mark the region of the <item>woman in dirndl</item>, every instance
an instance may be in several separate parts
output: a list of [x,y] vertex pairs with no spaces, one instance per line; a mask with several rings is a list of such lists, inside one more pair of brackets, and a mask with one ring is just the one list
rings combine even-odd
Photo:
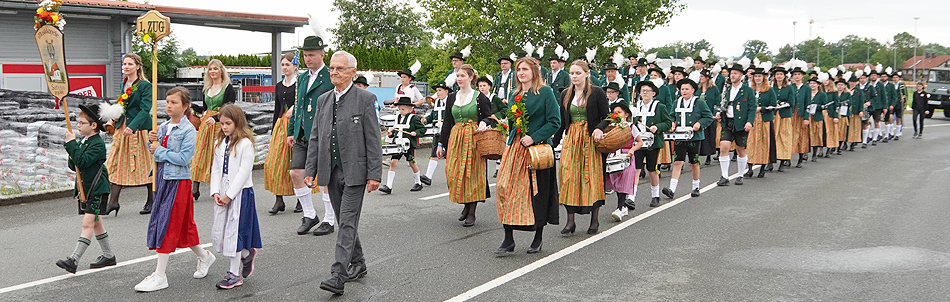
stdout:
[[541,251],[543,227],[548,223],[557,225],[559,219],[557,178],[554,166],[544,169],[533,170],[528,166],[532,163],[528,148],[537,144],[549,149],[553,160],[553,151],[550,146],[551,138],[560,127],[560,112],[556,97],[552,89],[544,84],[538,60],[530,57],[525,57],[518,60],[515,65],[518,88],[509,93],[509,133],[506,150],[501,159],[501,166],[497,183],[498,198],[496,203],[500,222],[504,225],[505,235],[502,243],[495,253],[499,256],[508,255],[514,251],[515,243],[513,237],[513,230],[534,231],[535,236],[527,252],[533,254]]
[[[719,111],[717,109],[721,106],[720,90],[712,79],[719,71],[720,67],[715,64],[712,71],[705,69],[700,72],[700,79],[698,95],[699,100],[705,101],[707,106],[714,114]],[[700,156],[706,156],[705,165],[710,165],[713,154],[718,156],[718,139],[717,139],[719,123],[714,119],[712,124],[704,129],[704,139],[700,145]]]
[[846,143],[849,151],[853,151],[856,145],[862,142],[862,129],[861,124],[862,108],[864,105],[860,103],[861,98],[859,89],[855,89],[858,81],[858,76],[852,75],[848,81],[848,100],[849,106],[847,112],[848,116],[847,125],[848,123],[847,138]]
[[836,148],[840,146],[839,139],[839,130],[841,125],[838,112],[837,88],[832,77],[830,77],[822,82],[822,88],[827,97],[826,102],[822,107],[824,112],[825,136],[826,137],[825,146],[826,150],[823,157],[830,157],[831,153],[837,151]]
[[749,134],[748,142],[749,158],[749,167],[744,177],[748,178],[752,176],[753,172],[751,168],[754,165],[761,165],[757,178],[764,178],[766,171],[771,170],[772,164],[775,160],[776,156],[776,152],[775,137],[772,123],[774,119],[774,112],[772,108],[776,105],[776,96],[775,91],[771,89],[770,85],[766,77],[768,73],[764,68],[756,68],[753,72],[751,86],[755,92],[757,102],[756,117],[753,127]]
[[776,150],[776,158],[779,162],[778,172],[784,172],[784,167],[789,166],[791,161],[791,157],[794,138],[792,115],[795,104],[795,100],[792,87],[789,82],[787,75],[787,70],[781,66],[777,66],[772,69],[772,89],[776,95],[776,107],[779,107],[778,112],[778,117],[774,121],[773,125]]
[[808,127],[808,133],[812,154],[811,162],[816,162],[820,150],[824,147],[825,143],[824,117],[823,106],[827,101],[827,95],[823,92],[821,82],[818,77],[813,77],[808,80],[808,84],[811,90],[808,96],[808,104],[805,115],[809,120]]
[[296,94],[297,69],[295,53],[285,53],[281,59],[281,69],[285,79],[275,84],[274,103],[274,109],[272,134],[264,164],[265,189],[275,194],[275,204],[268,212],[272,215],[285,211],[285,204],[282,196],[294,196],[294,190],[289,171],[291,155],[291,147],[284,142],[287,135],[289,119],[296,101]]
[[446,177],[450,201],[465,205],[458,220],[464,220],[462,227],[470,227],[474,225],[475,219],[475,211],[477,203],[485,201],[490,195],[487,183],[487,162],[478,153],[476,147],[475,133],[486,130],[489,126],[495,124],[492,114],[491,102],[486,95],[473,88],[477,80],[474,68],[468,64],[463,64],[456,73],[459,90],[449,95],[446,104],[446,110],[437,149],[437,157],[446,157]]
[[113,142],[106,163],[111,188],[106,215],[120,209],[119,198],[122,187],[137,186],[146,186],[148,194],[146,202],[140,214],[149,214],[153,203],[152,184],[149,176],[152,164],[152,158],[149,151],[147,135],[152,128],[153,121],[151,114],[152,85],[149,81],[145,80],[142,68],[142,59],[138,55],[129,53],[124,56],[122,62],[122,71],[124,75],[122,93],[117,102],[124,107],[124,112],[115,122],[115,131],[113,135]]
[[204,99],[203,113],[200,120],[200,127],[198,131],[195,154],[191,164],[191,174],[193,182],[192,193],[196,201],[200,197],[199,187],[200,183],[209,183],[211,176],[211,167],[214,148],[214,134],[221,130],[218,120],[218,112],[222,106],[236,102],[236,93],[231,83],[230,78],[222,62],[217,59],[211,59],[204,77],[204,85],[203,89]]
[[[576,228],[575,214],[591,214],[591,219],[587,234],[594,234],[598,233],[599,223],[598,217],[600,208],[604,203],[605,198],[604,185],[604,168],[606,156],[595,149],[595,143],[603,138],[606,127],[610,125],[610,120],[606,119],[609,114],[608,101],[605,93],[602,89],[591,84],[588,63],[582,60],[576,60],[570,65],[569,72],[571,84],[561,93],[560,102],[561,127],[554,137],[554,147],[563,142],[560,161],[559,178],[559,203],[565,206],[567,213],[567,222],[561,233],[562,235],[573,234]],[[562,133],[566,133],[561,141]]]
[[805,73],[801,67],[795,67],[790,70],[792,95],[795,102],[793,104],[794,108],[792,120],[792,152],[799,155],[796,168],[801,168],[803,163],[806,159],[810,148],[809,121],[809,116],[807,108],[810,103],[811,98],[811,87],[806,83],[802,81]]
[[836,111],[838,113],[839,121],[837,131],[838,146],[836,148],[836,154],[841,155],[843,150],[848,148],[848,128],[850,120],[849,115],[850,100],[851,94],[848,88],[848,83],[846,78],[843,77],[835,81],[836,90],[835,99],[836,97],[838,107]]

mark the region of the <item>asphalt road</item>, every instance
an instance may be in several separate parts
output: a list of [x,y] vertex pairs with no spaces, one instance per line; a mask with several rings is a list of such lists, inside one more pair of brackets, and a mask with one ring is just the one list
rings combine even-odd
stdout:
[[[80,274],[70,276],[53,264],[73,252],[81,218],[75,215],[75,201],[67,198],[0,207],[0,272],[0,301],[167,301],[171,300],[318,301],[437,301],[468,298],[472,301],[872,301],[945,301],[950,295],[950,232],[948,199],[950,119],[930,118],[925,139],[912,139],[909,123],[902,140],[806,163],[803,168],[746,180],[744,186],[715,187],[719,172],[717,163],[703,168],[703,196],[688,199],[689,174],[684,172],[676,200],[662,198],[666,205],[649,209],[649,186],[640,181],[635,217],[618,224],[609,217],[617,197],[610,194],[601,215],[601,235],[584,235],[590,216],[578,216],[578,235],[563,238],[558,233],[562,226],[547,226],[541,254],[524,254],[533,234],[517,232],[515,255],[496,259],[493,254],[503,238],[493,198],[478,207],[476,226],[464,229],[456,219],[462,206],[448,202],[442,166],[432,185],[419,192],[409,192],[411,173],[405,163],[399,168],[393,195],[367,194],[359,229],[370,272],[362,281],[347,283],[345,296],[334,296],[318,288],[319,282],[329,277],[336,232],[330,236],[295,235],[302,215],[286,212],[271,217],[272,194],[263,189],[263,170],[254,171],[254,180],[264,248],[260,250],[255,273],[240,287],[226,291],[213,288],[228,268],[221,254],[205,279],[192,279],[196,258],[186,249],[172,256],[168,267],[169,289],[151,293],[136,293],[132,287],[154,270],[155,262],[144,243],[148,217],[137,213],[144,201],[145,187],[124,190],[120,216],[103,218],[121,265],[110,269],[84,270],[100,251],[94,242],[80,261]],[[209,242],[213,203],[204,195],[195,203],[195,218],[203,243]],[[660,183],[668,186],[667,172]]]

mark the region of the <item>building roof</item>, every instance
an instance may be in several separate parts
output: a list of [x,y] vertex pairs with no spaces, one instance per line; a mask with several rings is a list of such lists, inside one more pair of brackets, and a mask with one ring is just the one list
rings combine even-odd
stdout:
[[913,57],[904,62],[899,69],[911,69],[914,64],[919,61],[922,60],[916,67],[918,69],[931,69],[935,67],[938,67],[950,61],[950,55],[943,55],[939,56],[931,57],[919,56]]
[[[61,10],[67,14],[98,15],[129,17],[137,17],[150,10],[157,10],[170,18],[173,24],[182,24],[243,30],[267,32],[294,32],[295,28],[309,24],[307,17],[270,15],[262,14],[199,9],[136,3],[128,1],[100,0],[65,0]],[[34,10],[38,1],[34,0],[0,0],[0,7],[7,7]]]

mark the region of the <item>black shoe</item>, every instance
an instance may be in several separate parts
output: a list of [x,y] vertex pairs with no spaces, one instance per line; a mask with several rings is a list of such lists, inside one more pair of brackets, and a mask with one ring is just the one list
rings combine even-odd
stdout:
[[624,205],[625,206],[628,208],[628,212],[633,212],[636,208],[635,201],[630,199],[626,199],[628,200],[625,200]]
[[747,172],[742,175],[742,177],[752,177],[753,175],[753,170],[748,168],[747,167]]
[[566,225],[560,232],[560,234],[564,235],[571,234],[575,233],[576,228],[576,224],[574,225],[572,225],[568,228]]
[[300,202],[298,201],[296,205],[294,211],[293,209],[293,213],[299,213],[303,212],[302,206]]
[[757,178],[763,178],[765,177],[765,173],[766,171],[762,169],[760,169],[759,174],[758,172]]
[[108,206],[105,214],[103,215],[106,216],[107,216],[114,211],[115,211],[115,216],[117,217],[120,207],[119,203],[118,205],[117,203],[114,207],[112,206]]
[[322,282],[321,282],[319,287],[324,290],[329,291],[337,295],[343,295],[344,291],[345,278],[340,276],[334,276]]
[[674,193],[671,189],[664,187],[661,192],[666,196],[671,199],[674,197]]
[[321,222],[317,227],[312,233],[315,236],[319,236],[326,235],[330,234],[334,232],[334,226],[326,222]]
[[511,245],[506,247],[500,247],[493,253],[498,257],[503,257],[509,255],[514,252],[515,244],[511,242]]
[[883,143],[888,143],[890,139],[889,137],[884,137],[882,140]]
[[385,185],[383,185],[378,188],[378,190],[381,192],[385,194],[391,194],[392,190],[392,189]]
[[531,247],[530,245],[526,252],[528,254],[535,254],[540,252],[542,245],[543,247],[543,242],[536,247]]
[[735,181],[735,185],[743,185],[743,177],[737,177]]
[[728,186],[729,184],[729,180],[726,178],[721,176],[719,181],[717,183],[718,186]]
[[867,143],[862,143],[862,147],[860,148],[865,149],[869,146],[868,145]]
[[768,163],[770,164],[767,164],[764,170],[764,171],[768,171],[769,172],[773,171],[774,168],[772,163]]
[[658,207],[660,202],[660,198],[658,197],[653,197],[652,199],[651,197],[651,202],[649,206],[652,207]]
[[285,205],[282,201],[280,202],[275,202],[275,205],[267,212],[270,213],[272,215],[274,215],[278,213],[278,212],[282,212],[285,211]]
[[917,138],[918,134],[916,131],[914,132],[912,137],[915,138]]
[[107,258],[105,256],[101,255],[96,259],[96,261],[90,264],[90,269],[96,269],[105,267],[110,266],[115,266],[117,263],[116,258],[115,256]]
[[877,144],[877,140],[875,140],[871,142],[872,147],[873,146],[876,146]]
[[800,158],[803,160],[808,160],[808,153],[803,153]]
[[705,161],[704,165],[711,165],[711,161],[710,157],[707,157],[706,161]]
[[836,155],[841,155],[842,153],[842,149],[840,148],[838,148],[836,152]]
[[894,136],[893,140],[895,141],[899,141],[900,136]]
[[74,259],[67,257],[67,258],[62,260],[58,260],[56,263],[57,266],[65,270],[70,273],[75,274],[77,269],[77,261]]
[[423,189],[423,185],[421,183],[417,183],[413,185],[413,187],[409,190],[413,192],[419,191]]
[[430,178],[425,175],[421,175],[420,179],[422,183],[428,186],[430,186],[432,181]]
[[498,170],[496,169],[493,175],[493,178],[497,178],[498,172]]
[[152,205],[151,203],[147,202],[146,203],[143,207],[143,209],[138,212],[142,215],[149,214],[151,213]]
[[201,191],[193,191],[193,195],[194,201],[197,201],[201,195],[200,192]]
[[297,229],[297,233],[298,235],[302,235],[307,234],[310,230],[312,228],[320,222],[317,218],[314,218],[302,217],[302,222],[301,226]]
[[779,172],[783,172],[785,171],[784,169],[786,165],[785,166],[785,161],[783,161],[779,164],[779,168],[775,171]]
[[588,235],[594,235],[598,233],[599,225],[597,226],[595,226],[588,229],[587,232]]
[[352,281],[363,278],[367,275],[367,271],[366,267],[365,262],[360,262],[358,263],[351,263],[347,271],[348,277],[346,282]]
[[693,189],[691,193],[691,197],[699,197],[700,195],[700,191],[697,187],[696,189]]

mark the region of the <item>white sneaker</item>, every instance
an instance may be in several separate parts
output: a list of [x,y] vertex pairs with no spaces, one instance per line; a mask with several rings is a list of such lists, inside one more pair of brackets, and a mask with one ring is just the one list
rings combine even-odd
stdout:
[[211,252],[205,251],[208,255],[207,260],[200,258],[202,257],[197,257],[197,264],[196,271],[193,275],[193,278],[199,279],[207,276],[210,266],[215,262],[216,258]]
[[620,210],[622,214],[621,216],[624,217],[622,216],[627,216],[629,214],[628,209],[628,208],[624,206]]
[[611,216],[618,222],[622,221],[623,217],[627,214],[625,212],[620,209],[616,209],[616,210],[612,212]]
[[605,195],[610,195],[616,192],[613,190],[606,190],[605,193]]
[[148,276],[142,281],[133,288],[137,291],[144,292],[150,292],[159,290],[167,288],[168,286],[167,278],[159,276],[158,274],[153,272],[152,274]]

